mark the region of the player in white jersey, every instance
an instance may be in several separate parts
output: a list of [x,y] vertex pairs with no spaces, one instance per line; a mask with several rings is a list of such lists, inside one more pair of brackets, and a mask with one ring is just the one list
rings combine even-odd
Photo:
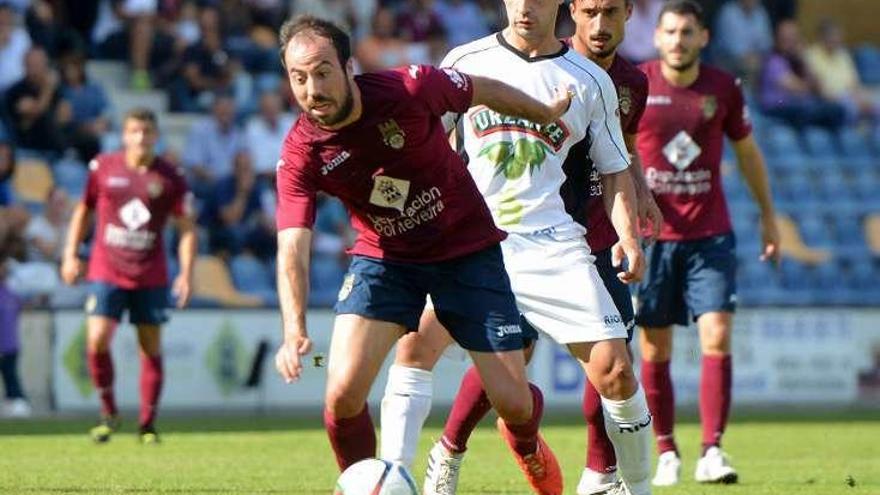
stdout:
[[[602,397],[611,438],[618,452],[621,475],[632,494],[650,493],[650,417],[643,393],[635,377],[625,343],[626,329],[592,262],[583,227],[574,220],[587,195],[590,159],[603,176],[606,204],[620,241],[612,247],[616,264],[628,260],[629,267],[619,275],[625,283],[640,279],[644,267],[634,216],[634,188],[627,168],[629,161],[618,117],[618,98],[608,73],[555,38],[553,30],[559,0],[504,0],[510,25],[502,32],[453,49],[441,64],[504,81],[540,99],[552,96],[555,87],[564,83],[574,94],[570,110],[556,123],[545,126],[501,115],[483,107],[472,107],[464,114],[449,119],[455,126],[468,160],[468,167],[499,226],[510,234],[502,244],[505,262],[519,307],[527,322],[567,347],[580,362]],[[399,340],[396,361],[390,372],[382,412],[382,457],[411,464],[419,431],[430,408],[431,370],[451,340],[427,308],[419,331]],[[470,369],[466,374],[441,440],[432,448],[424,493],[454,493],[466,440],[476,423],[491,408],[476,373]],[[519,452],[520,465],[537,493],[554,493],[526,458]]]

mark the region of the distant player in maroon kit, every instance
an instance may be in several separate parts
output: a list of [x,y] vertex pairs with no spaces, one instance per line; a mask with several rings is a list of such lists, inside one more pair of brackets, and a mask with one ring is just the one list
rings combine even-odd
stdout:
[[721,182],[720,165],[725,134],[732,142],[739,169],[759,206],[764,260],[776,260],[779,254],[779,239],[763,156],[755,143],[739,84],[731,75],[700,63],[700,53],[709,40],[700,6],[691,0],[675,0],[664,4],[654,37],[661,59],[640,66],[650,80],[647,107],[639,127],[637,143],[648,183],[663,213],[664,221],[658,241],[646,252],[650,264],[645,278],[638,284],[636,322],[646,330],[641,333],[642,377],[654,421],[660,454],[654,485],[671,485],[679,482],[681,462],[673,435],[674,400],[669,368],[672,344],[672,325],[688,325],[690,318],[697,323],[703,353],[700,392],[700,413],[703,430],[703,452],[694,472],[697,482],[733,483],[738,476],[720,446],[730,411],[732,374],[730,338],[736,301],[735,282],[735,241]]
[[107,442],[120,425],[113,390],[114,370],[109,350],[113,335],[123,313],[127,310],[129,322],[136,326],[141,353],[141,408],[139,420],[140,441],[148,445],[159,441],[154,424],[164,377],[161,352],[160,326],[167,320],[168,278],[162,232],[170,216],[175,218],[180,240],[178,251],[180,272],[171,286],[179,309],[186,305],[190,297],[193,261],[196,251],[196,236],[189,206],[187,185],[179,169],[153,154],[158,135],[156,116],[148,109],[135,109],[125,115],[122,132],[123,151],[98,155],[89,165],[90,171],[83,198],[74,209],[65,246],[61,270],[62,279],[69,284],[75,283],[82,273],[82,263],[77,254],[78,247],[84,237],[91,212],[97,213],[94,241],[88,267],[87,279],[93,284],[86,303],[87,319],[87,360],[93,383],[100,396],[102,417],[98,425],[90,430],[93,441]]
[[[638,158],[635,142],[640,119],[644,111],[648,92],[648,80],[640,70],[617,53],[617,48],[625,37],[625,25],[632,12],[632,0],[575,0],[569,4],[571,16],[576,26],[576,33],[567,41],[573,48],[607,71],[615,85],[619,101],[621,123],[627,148],[633,158],[629,168],[636,188],[640,223],[652,238],[659,234],[662,216],[644,178],[641,163]],[[627,285],[618,278],[619,267],[613,267],[611,248],[619,239],[609,219],[602,201],[602,184],[599,172],[594,168],[591,173],[588,192],[590,197],[585,218],[588,245],[596,258],[595,263],[604,284],[610,293],[631,337],[634,326],[634,313],[630,291]],[[607,434],[600,396],[591,382],[587,379],[583,399],[583,410],[588,426],[588,446],[584,470],[577,488],[577,495],[590,495],[610,492],[617,482],[617,461],[613,445]]]
[[400,336],[417,329],[427,295],[431,295],[438,316],[459,344],[468,351],[487,385],[489,398],[514,437],[516,451],[559,481],[555,494],[562,491],[558,462],[537,432],[544,403],[539,389],[529,387],[525,371],[523,331],[498,244],[506,234],[495,227],[491,214],[461,158],[450,147],[440,117],[448,112],[462,113],[476,103],[543,124],[555,121],[571,103],[563,90],[548,106],[505,84],[451,70],[415,65],[387,72],[354,76],[348,36],[332,23],[306,16],[286,22],[280,33],[282,57],[294,95],[303,112],[284,143],[278,167],[278,284],[284,339],[275,359],[276,369],[289,382],[299,378],[302,368],[301,357],[312,347],[305,322],[311,228],[315,218],[315,194],[320,190],[339,197],[350,211],[357,238],[351,251],[353,259],[339,294],[329,357],[324,422],[340,469],[376,454],[376,435],[366,404],[368,392],[388,352]]

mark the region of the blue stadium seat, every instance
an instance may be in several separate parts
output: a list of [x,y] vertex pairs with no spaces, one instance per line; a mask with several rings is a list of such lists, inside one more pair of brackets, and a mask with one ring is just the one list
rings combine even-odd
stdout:
[[67,192],[71,197],[78,198],[83,194],[88,175],[88,171],[85,164],[75,159],[62,159],[53,164],[52,169],[55,185]]
[[802,238],[806,244],[812,248],[829,247],[832,243],[829,236],[829,227],[822,217],[813,212],[804,212],[798,216],[797,222]]
[[863,83],[870,85],[880,84],[880,50],[877,46],[867,44],[857,47],[854,51],[854,57],[856,66],[860,77]]
[[803,131],[804,142],[807,150],[810,155],[816,158],[825,159],[836,159],[839,155],[836,142],[833,135],[826,129],[815,127],[809,127]]
[[237,255],[230,262],[230,273],[234,284],[237,290],[247,294],[256,296],[260,298],[268,305],[276,305],[278,302],[276,290],[273,286],[271,274],[265,265],[258,259],[250,255]]
[[338,257],[315,253],[312,257],[310,268],[310,285],[309,304],[313,306],[327,307],[332,306],[335,302],[345,274],[345,268],[339,261]]
[[869,138],[856,127],[848,126],[841,129],[838,135],[841,149],[847,158],[854,158],[859,157],[868,158],[872,156],[872,152],[869,143]]
[[768,155],[774,157],[784,157],[792,155],[803,155],[802,145],[795,130],[789,126],[781,125],[774,125],[765,132],[761,134],[759,138]]

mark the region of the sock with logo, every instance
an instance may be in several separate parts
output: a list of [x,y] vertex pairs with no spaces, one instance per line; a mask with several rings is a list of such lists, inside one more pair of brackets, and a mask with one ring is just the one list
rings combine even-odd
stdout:
[[617,461],[613,445],[607,433],[600,394],[588,379],[585,386],[582,405],[584,415],[587,425],[587,450],[585,467],[595,472],[606,473],[616,471]]
[[709,447],[719,446],[729,417],[731,403],[732,375],[732,362],[730,354],[721,356],[703,356],[702,361],[700,392],[700,412],[702,427],[702,438],[703,454]]
[[522,457],[536,452],[538,445],[538,436],[539,426],[543,413],[543,394],[536,385],[529,383],[533,401],[533,410],[530,420],[522,424],[512,424],[505,422],[505,426],[514,438],[513,450]]
[[651,455],[651,417],[643,390],[640,386],[632,396],[624,400],[612,400],[602,397],[602,404],[605,411],[606,427],[609,436],[615,448],[620,476],[633,494],[650,493]]
[[471,366],[463,376],[460,387],[447,420],[441,440],[446,448],[453,452],[459,453],[465,451],[469,437],[480,421],[493,408],[483,388],[483,383],[475,366]]
[[343,471],[354,463],[367,458],[375,457],[376,451],[376,434],[366,403],[361,412],[355,416],[348,418],[335,418],[325,409],[323,417],[326,430],[340,470]]
[[141,359],[140,390],[140,408],[139,425],[142,429],[152,427],[158,411],[158,405],[164,379],[163,361],[161,355],[149,356],[142,354]]
[[678,452],[674,436],[675,406],[674,392],[670,372],[670,361],[654,362],[642,360],[641,377],[649,407],[653,418],[653,426],[659,453],[670,451]]
[[411,469],[422,427],[430,412],[432,399],[432,372],[420,369],[396,365],[392,365],[388,372],[388,378],[381,406],[381,459],[400,463]]
[[98,392],[101,404],[101,411],[103,416],[115,416],[118,412],[115,401],[113,388],[114,378],[114,368],[112,358],[108,352],[88,352],[87,355],[88,366],[92,380],[94,386]]

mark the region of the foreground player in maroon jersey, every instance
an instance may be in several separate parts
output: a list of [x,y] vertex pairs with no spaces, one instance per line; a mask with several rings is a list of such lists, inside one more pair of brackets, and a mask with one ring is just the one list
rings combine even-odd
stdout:
[[[575,0],[569,4],[571,15],[576,27],[576,33],[567,41],[573,48],[607,71],[615,85],[619,101],[621,123],[627,148],[632,157],[630,169],[637,192],[640,224],[654,237],[659,233],[662,216],[650,191],[646,185],[635,144],[639,122],[644,111],[648,92],[648,80],[640,70],[617,53],[617,48],[624,38],[626,22],[632,13],[633,5],[631,0]],[[588,245],[596,258],[595,264],[624,321],[631,339],[634,326],[634,312],[629,288],[617,276],[619,268],[613,266],[611,248],[618,239],[601,200],[602,185],[598,171],[594,168],[591,174],[588,193],[591,199],[587,206],[586,221]],[[588,426],[588,446],[584,470],[577,488],[577,495],[589,495],[612,492],[618,479],[617,462],[613,445],[607,434],[600,396],[591,382],[586,380],[583,400],[583,410]]]
[[641,65],[649,80],[647,107],[639,127],[637,143],[648,183],[663,213],[664,221],[658,241],[647,250],[649,268],[638,288],[636,322],[646,330],[641,333],[642,376],[654,421],[660,454],[654,485],[672,485],[679,481],[681,462],[673,436],[674,400],[669,368],[672,346],[672,325],[687,325],[690,319],[697,323],[703,354],[700,390],[700,413],[703,431],[702,454],[694,471],[697,482],[736,482],[737,474],[720,448],[728,417],[731,400],[732,373],[730,340],[735,303],[735,241],[721,182],[721,160],[724,135],[731,139],[739,169],[759,207],[764,260],[776,260],[779,255],[779,240],[764,160],[754,140],[739,83],[729,74],[700,63],[700,53],[709,40],[700,6],[691,0],[675,0],[664,4],[654,37],[661,59]]
[[158,135],[156,117],[150,110],[136,108],[125,115],[122,136],[124,150],[100,155],[89,164],[90,171],[84,196],[74,209],[65,246],[61,271],[62,279],[69,284],[74,284],[82,273],[82,263],[77,254],[78,247],[84,237],[91,212],[97,213],[94,241],[89,261],[87,279],[93,284],[86,303],[87,319],[87,360],[93,383],[100,396],[102,419],[90,432],[95,442],[107,442],[119,424],[113,388],[114,370],[109,350],[113,335],[123,313],[127,310],[129,322],[136,326],[141,354],[141,406],[139,422],[140,439],[145,445],[159,441],[154,424],[164,377],[161,352],[160,327],[167,319],[168,293],[168,277],[163,240],[163,231],[169,217],[175,218],[180,237],[178,252],[180,271],[172,286],[179,309],[186,305],[190,297],[193,261],[196,251],[196,235],[189,205],[187,185],[179,169],[153,154]]
[[558,482],[552,493],[562,493],[561,476],[555,457],[537,433],[544,402],[538,389],[528,385],[525,370],[523,331],[498,244],[506,234],[495,227],[491,214],[461,158],[450,148],[440,117],[448,112],[462,113],[475,103],[546,125],[562,115],[571,102],[563,90],[548,106],[501,82],[423,65],[354,77],[348,36],[332,23],[306,16],[289,21],[281,29],[282,55],[294,95],[303,112],[284,143],[278,167],[278,284],[284,340],[276,355],[276,369],[288,382],[298,379],[302,370],[301,358],[311,347],[305,319],[311,227],[315,218],[315,196],[319,189],[340,198],[349,210],[357,237],[351,252],[354,256],[336,303],[337,316],[330,347],[324,421],[340,469],[376,454],[376,436],[365,400],[388,352],[401,335],[417,329],[427,295],[432,296],[438,317],[461,346],[468,350],[487,386],[489,398],[512,434],[516,450]]

